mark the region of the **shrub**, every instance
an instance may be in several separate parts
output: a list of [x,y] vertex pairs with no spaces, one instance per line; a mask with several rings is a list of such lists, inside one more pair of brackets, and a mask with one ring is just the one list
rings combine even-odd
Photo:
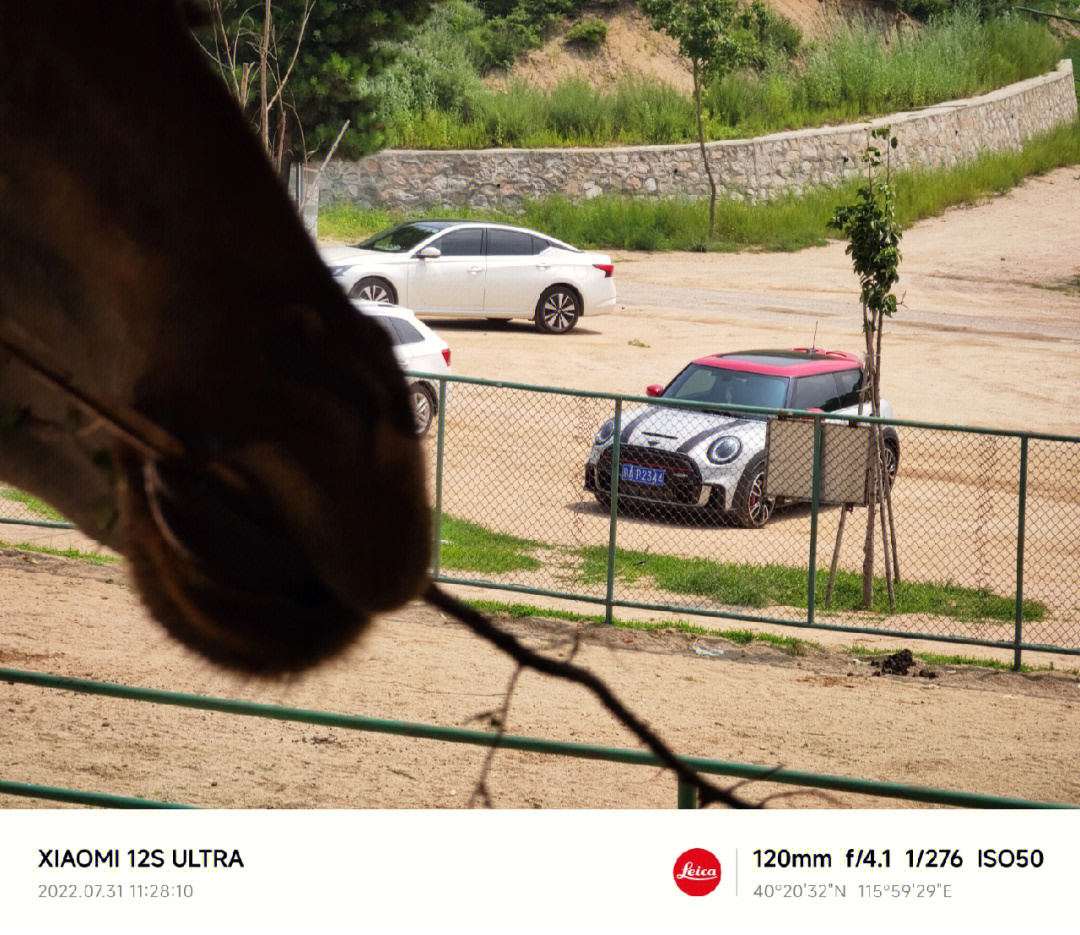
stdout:
[[596,49],[606,41],[608,33],[608,26],[604,21],[594,18],[589,18],[578,22],[567,31],[565,38],[568,43],[580,45],[592,49]]

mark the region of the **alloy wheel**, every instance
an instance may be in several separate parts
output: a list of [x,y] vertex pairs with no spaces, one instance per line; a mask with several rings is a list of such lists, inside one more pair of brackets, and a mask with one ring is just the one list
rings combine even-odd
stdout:
[[556,333],[564,333],[572,328],[578,317],[578,307],[576,297],[561,289],[548,294],[542,305],[541,314],[546,330]]
[[763,496],[765,476],[763,472],[755,474],[748,491],[747,510],[752,521],[755,526],[763,526],[768,522],[775,502]]
[[432,422],[433,410],[431,401],[427,393],[421,387],[415,387],[410,394],[410,400],[414,417],[416,431],[418,435],[426,434]]

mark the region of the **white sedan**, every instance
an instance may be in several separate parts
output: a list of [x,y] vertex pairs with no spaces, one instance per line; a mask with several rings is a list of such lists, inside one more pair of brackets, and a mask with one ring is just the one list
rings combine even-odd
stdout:
[[334,277],[351,298],[405,305],[422,317],[476,317],[496,319],[526,318],[534,320],[538,329],[548,333],[568,333],[581,316],[605,314],[615,309],[614,264],[608,255],[586,252],[534,231],[491,223],[449,220],[419,220],[391,227],[354,246],[325,247],[319,251]]
[[[450,366],[451,352],[447,343],[416,318],[411,310],[390,305],[365,301],[353,301],[355,307],[382,327],[390,339],[397,362],[403,370],[438,375],[451,373]],[[438,413],[439,390],[433,381],[406,376],[406,381],[418,435],[426,435]]]

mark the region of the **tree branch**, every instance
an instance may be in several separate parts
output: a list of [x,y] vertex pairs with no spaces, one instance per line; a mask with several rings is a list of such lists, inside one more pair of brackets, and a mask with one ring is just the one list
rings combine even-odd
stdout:
[[479,612],[442,591],[432,581],[425,592],[424,599],[463,623],[476,634],[510,656],[519,666],[576,683],[591,692],[613,716],[636,735],[640,741],[654,753],[664,766],[672,770],[681,780],[697,789],[702,807],[721,802],[736,809],[750,806],[726,789],[721,789],[703,778],[678,757],[661,738],[618,699],[605,682],[591,672],[571,663],[548,658],[526,647],[512,635],[498,628]]

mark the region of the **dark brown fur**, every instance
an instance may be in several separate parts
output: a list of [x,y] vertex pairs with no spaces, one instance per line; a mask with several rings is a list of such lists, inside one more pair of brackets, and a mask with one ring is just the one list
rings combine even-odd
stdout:
[[430,531],[421,460],[401,375],[382,332],[356,313],[329,277],[285,192],[223,88],[202,62],[173,5],[163,0],[113,0],[84,4],[3,2],[0,35],[0,477],[49,500],[88,533],[131,559],[144,600],[177,637],[218,661],[250,671],[289,671],[312,664],[356,635],[370,613],[397,605],[422,590]]

